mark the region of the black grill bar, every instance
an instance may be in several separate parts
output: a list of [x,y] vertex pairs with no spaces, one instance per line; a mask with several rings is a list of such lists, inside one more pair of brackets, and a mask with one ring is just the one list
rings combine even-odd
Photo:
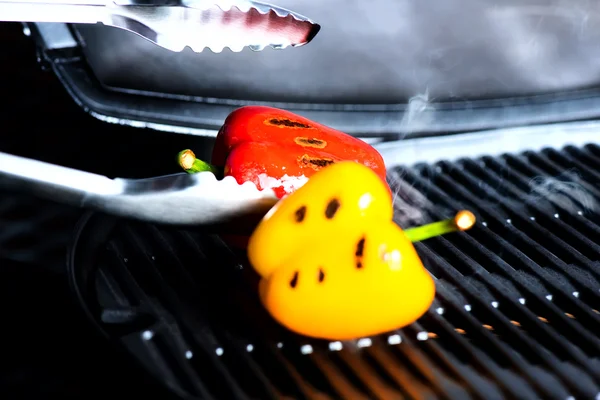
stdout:
[[[522,321],[526,317],[535,326],[535,330],[543,334],[539,339],[545,341],[554,341],[545,347],[552,347],[556,353],[563,347],[563,335],[558,335],[536,316],[533,311],[539,308],[535,303],[527,303],[527,307],[521,307],[524,305],[520,301],[528,301],[524,298],[517,298],[506,296],[500,289],[503,287],[501,283],[485,273],[477,273],[477,282],[483,282],[500,302],[503,306],[503,312],[508,317],[514,312],[518,312],[519,317],[510,318],[507,322],[514,320]],[[548,313],[554,321],[558,320],[565,325],[565,333],[571,333],[574,337],[578,337],[582,333],[587,334],[587,331],[581,331],[579,326],[575,326],[574,322],[550,304],[554,311],[553,313]],[[586,350],[596,351],[600,350],[600,344],[597,338],[592,335],[583,335],[583,339],[587,339],[589,343],[582,343],[578,341],[580,346],[587,345]],[[453,256],[449,255],[446,259],[451,259],[455,256],[460,255],[459,251],[449,243],[447,247],[454,253]],[[471,286],[471,292],[475,292],[480,302],[483,297],[478,288]],[[475,262],[470,259],[463,258],[465,264],[473,265],[475,270]],[[491,306],[490,302],[485,301],[486,308]],[[438,254],[445,255],[446,251],[439,251]],[[457,277],[453,277],[453,281],[457,282]],[[539,297],[533,301],[541,301]],[[585,362],[586,358],[582,358],[581,361]],[[463,278],[462,281],[469,282]]]
[[[549,227],[555,230],[567,231],[572,235],[577,235],[577,232],[572,229],[557,217],[553,220],[547,219],[543,219],[537,224],[530,224],[527,220],[526,215],[522,212],[515,212],[516,219],[515,223],[520,223],[519,229],[530,236],[538,236],[547,243],[541,243],[544,247],[538,247],[542,256],[558,264],[562,264],[564,270],[568,273],[569,268],[562,260],[556,257],[558,250],[563,258],[572,262],[582,262],[587,264],[591,264],[588,260],[579,255],[563,241],[554,235],[542,225],[542,222],[550,222]],[[478,189],[476,193],[471,194],[456,184],[475,185],[477,188],[477,181],[467,175],[469,173],[454,169],[449,175],[456,179],[451,182],[449,177],[444,176],[440,178],[450,191],[454,192],[456,196],[465,200],[465,203],[474,208],[480,202],[476,196],[479,194],[484,195]],[[489,207],[482,207],[482,214],[488,218],[493,219],[498,222],[504,219],[511,224],[514,218],[505,218],[493,208]],[[502,207],[506,214],[503,215],[509,215],[510,211],[515,208],[508,206],[504,201],[500,201],[498,206]],[[552,248],[554,252],[547,251]],[[585,281],[580,283],[585,286]],[[576,280],[577,276],[572,278]]]
[[[592,257],[600,251],[600,247],[581,233],[585,232],[592,236],[600,233],[599,227],[586,219],[578,218],[573,218],[571,214],[575,214],[585,206],[581,204],[576,211],[573,204],[578,200],[573,198],[569,199],[564,198],[571,195],[568,192],[559,197],[553,194],[548,190],[550,196],[546,196],[544,200],[548,201],[558,212],[552,214],[552,209],[546,206],[546,210],[543,210],[544,205],[539,205],[536,201],[542,200],[541,198],[533,199],[527,197],[526,189],[522,188],[525,184],[526,178],[518,172],[510,172],[508,178],[512,180],[520,183],[521,189],[501,178],[497,171],[502,168],[496,161],[490,160],[485,164],[491,167],[494,171],[478,169],[477,178],[489,182],[494,186],[501,185],[512,196],[519,199],[524,199],[523,203],[528,207],[532,214],[536,215],[543,220],[547,220],[552,217],[556,218],[554,214],[562,214],[564,219],[568,224],[563,223],[560,228],[565,228],[572,234],[564,236],[570,245],[577,247],[582,253]],[[472,161],[465,161],[465,169],[470,170],[474,170]],[[530,216],[529,219],[534,218],[535,221],[536,216]],[[594,198],[589,201],[597,201]]]
[[73,264],[73,269],[96,269],[96,287],[84,298],[90,309],[98,309],[108,335],[116,337],[155,375],[185,398],[277,399],[506,399],[594,399],[600,392],[600,230],[600,146],[588,146],[469,159],[411,167],[398,166],[388,171],[395,196],[396,218],[404,227],[449,217],[462,208],[472,209],[479,219],[475,229],[415,244],[424,262],[436,281],[437,297],[429,312],[413,325],[384,335],[348,342],[317,341],[295,335],[277,324],[264,310],[256,294],[258,278],[243,255],[230,250],[216,237],[113,219],[115,226],[106,239],[93,238],[107,218],[93,215],[80,233],[79,241],[99,241],[92,265]]
[[[447,163],[442,162],[438,165],[454,174],[454,180],[450,181],[450,178],[444,176],[440,177],[442,184],[446,184],[447,193],[453,191],[454,198],[457,198],[467,202],[467,206],[477,208],[477,202],[470,193],[469,193],[456,184],[465,182],[470,189],[477,188],[478,190],[478,183],[475,179],[466,176],[464,172],[467,168],[453,168]],[[571,329],[579,340],[583,336],[593,343],[594,347],[597,349],[599,345],[597,337],[590,333],[579,327],[575,328],[571,326]],[[582,358],[579,353],[574,353],[571,346],[568,350],[570,356],[573,357],[585,366],[589,372],[597,377],[598,375],[598,369],[588,363],[584,355]],[[423,179],[417,177],[409,171],[405,170],[399,174],[406,179],[414,178],[409,182],[416,186],[420,183],[419,188],[422,189],[426,188],[431,190],[431,186],[428,186],[428,182],[423,182]],[[551,331],[538,319],[531,314],[528,319],[540,329],[542,334],[549,334]],[[493,218],[501,224],[502,218],[493,210],[488,207],[480,207],[482,214]],[[481,272],[482,267],[478,268],[472,268],[472,273],[477,274],[479,279],[483,279],[487,280],[490,288],[497,287],[495,282],[489,282],[489,279],[483,278],[487,275]],[[561,335],[555,334],[553,338],[551,334],[549,337],[554,339],[553,343],[547,348],[552,348],[555,352],[557,348],[554,346],[558,345],[559,350],[563,345],[563,340],[561,340]],[[451,265],[447,265],[444,271],[448,273],[453,273],[456,275],[459,273]],[[551,357],[546,357],[546,361],[548,365],[557,365],[558,360],[554,359]],[[487,308],[486,313],[493,315],[496,311],[493,307],[491,309],[488,304],[484,302],[483,306]],[[566,326],[572,325],[562,313],[558,313],[562,323],[566,323]],[[453,284],[461,285],[464,291],[464,286],[460,284],[461,280],[461,276],[453,276]],[[463,256],[462,263],[453,263],[454,266],[459,265],[468,265],[473,262],[465,262],[469,257]],[[515,298],[509,298],[504,300],[512,303],[513,307],[519,307]],[[448,202],[450,207],[457,209],[462,207],[464,205]],[[510,321],[505,321],[499,326],[512,327]],[[447,243],[447,239],[436,239],[432,241],[443,243]],[[455,255],[461,256],[460,252],[456,248],[453,248]],[[527,341],[526,346],[536,347],[531,341]],[[443,217],[438,213],[432,212],[431,214],[438,218]],[[420,249],[422,253],[427,253],[425,250],[425,246],[421,246]],[[503,262],[497,262],[492,265],[503,265]],[[557,374],[562,375],[561,371],[554,369]],[[501,197],[497,196],[498,201],[501,205]],[[523,219],[524,219],[520,212],[516,214]],[[475,296],[474,299],[479,299],[483,296]],[[525,336],[521,335],[519,339],[524,340]],[[423,175],[427,175],[427,171],[422,171]],[[495,190],[490,190],[488,185],[488,194],[490,191],[495,192]],[[577,383],[577,376],[575,376],[575,386]],[[583,393],[587,396],[592,395],[589,393]],[[441,194],[440,199],[441,200],[445,197]],[[512,226],[512,221],[506,221]],[[542,235],[547,234],[552,235],[546,231]],[[481,246],[474,246],[477,247],[481,249]],[[468,234],[463,234],[461,235],[465,236]],[[581,334],[585,331],[585,335]],[[568,378],[563,375],[566,380]],[[573,388],[573,384],[569,385]],[[550,395],[550,393],[546,393],[546,395]],[[529,240],[530,244],[533,241]],[[423,169],[426,170],[428,166]],[[452,187],[453,184],[457,186]],[[593,293],[597,296],[597,293]],[[540,300],[538,295],[538,301]]]
[[[479,236],[488,234],[493,237],[487,242],[495,245],[486,256],[490,257],[491,253],[502,254],[503,258],[507,258],[511,261],[510,266],[501,261],[501,259],[496,259],[494,263],[488,263],[494,267],[504,267],[508,276],[511,277],[511,269],[515,269],[518,261],[524,262],[541,278],[545,280],[548,285],[557,286],[555,289],[560,289],[552,277],[547,275],[543,269],[529,258],[525,257],[525,254],[513,247],[513,244],[528,241],[532,248],[538,247],[543,253],[549,253],[545,248],[539,245],[517,229],[512,222],[504,224],[509,229],[501,229],[508,234],[500,235],[493,232],[491,228],[483,230],[478,232]],[[487,249],[481,246],[482,237],[478,237],[478,241],[471,241],[470,251],[484,251]],[[595,321],[597,326],[598,319],[598,315],[588,311],[589,316]],[[524,290],[529,286],[527,282],[521,282]],[[520,240],[512,240],[509,242],[503,238],[512,238],[516,237]],[[498,217],[495,222],[502,225],[502,220]],[[564,265],[563,270],[568,272],[568,266]],[[513,275],[511,279],[513,279],[518,282],[517,277]],[[570,301],[574,301],[573,296],[568,296]],[[596,293],[592,291],[591,295],[597,297]],[[559,267],[563,265],[558,262],[554,262],[559,265]],[[455,204],[455,207],[460,207],[460,205]],[[588,306],[583,309],[588,310]],[[501,225],[500,228],[505,228]],[[502,247],[496,247],[498,245]]]
[[[491,232],[498,231],[496,238],[490,241],[492,245],[500,243],[498,236],[508,238],[509,242],[504,242],[508,245],[503,249],[501,255],[510,256],[513,252],[515,261],[519,259],[525,260],[523,254],[535,263],[539,271],[542,275],[546,273],[538,266],[543,265],[553,265],[555,269],[567,276],[571,274],[571,267],[554,255],[545,244],[537,243],[541,241],[554,241],[547,246],[555,245],[560,240],[538,223],[531,223],[525,214],[517,209],[513,214],[500,215],[498,211],[491,206],[479,206],[485,223]],[[466,194],[467,201],[463,203],[449,202],[455,207],[477,207],[478,201],[473,195]],[[587,294],[597,300],[598,292],[589,290]],[[578,283],[580,287],[587,288],[587,282],[579,279]],[[447,188],[448,192],[454,191],[449,184]],[[515,254],[517,245],[521,254]],[[532,236],[538,237],[537,241],[531,240]],[[557,249],[552,246],[553,252]],[[571,279],[578,280],[577,276]]]
[[[517,398],[523,395],[525,391],[530,393],[529,398],[535,398],[535,392],[527,385],[516,385],[514,378],[514,372],[509,372],[510,363],[506,362],[503,356],[498,356],[496,348],[490,348],[491,354],[480,350],[473,346],[465,336],[466,332],[463,328],[455,328],[446,318],[457,310],[453,303],[448,304],[444,298],[443,316],[431,312],[420,321],[428,330],[437,332],[439,346],[446,354],[454,359],[456,367],[460,366],[465,379],[478,380],[485,385],[484,392],[486,398]],[[462,313],[461,307],[457,306],[458,312]],[[448,290],[444,287],[443,291]]]
[[[520,284],[522,289],[528,291],[531,286],[529,281],[524,280],[523,276],[513,272],[520,270],[530,271],[548,287],[552,287],[557,294],[563,296],[562,300],[572,303],[578,303],[580,298],[574,298],[571,293],[567,294],[563,293],[561,286],[538,264],[514,246],[524,242],[534,249],[539,247],[542,252],[546,250],[520,231],[512,223],[505,223],[503,218],[496,218],[494,222],[502,234],[496,234],[485,220],[488,229],[477,229],[477,240],[468,234],[460,234],[469,245],[469,251],[484,251],[489,250],[485,256],[489,257],[493,254],[502,256],[493,258],[493,262],[486,262],[489,268],[496,268],[505,267],[506,275],[510,280]],[[434,187],[428,187],[427,192],[440,204],[444,204],[451,208],[457,209],[464,208],[463,204],[449,200],[445,193]],[[418,184],[427,185],[426,181],[407,170],[403,170],[404,178],[416,186]],[[574,309],[579,309],[585,312],[589,308],[579,304],[574,304]],[[430,209],[430,214],[436,219],[441,219],[442,215]],[[598,324],[598,314],[589,313],[589,317]],[[509,265],[501,261],[503,259],[511,264]],[[524,251],[531,250],[525,246]],[[510,243],[504,238],[510,238]]]
[[32,197],[9,192],[0,191],[0,241],[0,257],[30,264],[44,265],[51,268],[56,272],[61,274],[64,270],[64,252],[70,240],[73,226],[80,217],[81,211],[49,202],[44,202]]
[[[535,344],[530,338],[514,326],[510,319],[488,303],[481,302],[475,293],[472,303],[467,305],[474,309],[482,308],[482,312],[478,315],[485,315],[485,320],[491,326],[496,327],[496,334],[510,341],[511,345],[521,350],[520,354],[534,364],[545,363],[550,370],[556,365],[558,360],[550,355],[534,352],[535,347],[539,348],[539,344]],[[513,368],[519,370],[521,374],[529,379],[531,384],[537,387],[545,399],[557,395],[546,383],[537,381],[527,364],[500,342],[469,313],[462,313],[463,326],[470,326],[467,332],[471,335],[479,335],[479,341],[487,341],[485,348],[489,353],[494,347],[497,351],[494,358],[499,359],[505,358],[511,364]],[[467,285],[453,282],[467,293],[470,294],[475,291]],[[440,264],[447,269],[451,266],[438,256],[434,256]],[[443,285],[440,294],[441,298],[448,299]],[[560,371],[554,370],[556,374],[560,376]],[[453,302],[455,308],[461,307]],[[425,252],[430,256],[434,254]],[[530,321],[535,322],[536,318]]]

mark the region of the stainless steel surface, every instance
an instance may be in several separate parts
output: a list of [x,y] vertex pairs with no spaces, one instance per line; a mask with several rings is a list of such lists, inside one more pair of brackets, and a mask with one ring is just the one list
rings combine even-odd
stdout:
[[539,151],[545,148],[559,149],[569,145],[579,147],[589,144],[600,144],[600,122],[594,121],[574,122],[491,130],[479,131],[470,133],[392,141],[374,144],[384,159],[387,168],[399,165],[411,166],[420,163],[433,164],[442,160],[449,161],[455,161],[462,158],[475,158],[483,156],[497,156],[507,153],[515,154],[525,151]]
[[84,208],[92,209],[119,216],[161,224],[207,226],[233,223],[254,216],[262,216],[278,201],[272,190],[259,191],[251,182],[240,185],[231,177],[218,181],[212,173],[206,172],[190,175],[185,173],[138,180],[132,179],[114,179],[4,153],[0,153],[0,187],[15,189],[58,202]]
[[[300,11],[321,23],[325,30],[314,42],[299,51],[251,53],[213,55],[209,53],[197,54],[190,52],[172,54],[151,47],[131,35],[112,29],[87,25],[77,28],[87,44],[87,56],[95,73],[104,84],[119,88],[203,97],[215,101],[226,99],[307,104],[306,108],[324,107],[357,109],[361,105],[370,105],[369,111],[389,109],[396,118],[370,123],[375,127],[387,124],[388,130],[429,130],[444,110],[446,101],[457,102],[453,109],[477,109],[477,99],[506,99],[507,104],[515,103],[514,96],[525,96],[567,91],[596,86],[600,83],[600,59],[597,48],[600,41],[600,2],[587,0],[383,0],[356,1],[338,0],[265,0],[289,9]],[[403,119],[404,106],[411,99],[425,104],[426,108]],[[469,116],[449,114],[445,126]]]
[[17,22],[102,24],[134,33],[168,50],[179,52],[189,47],[196,52],[201,52],[206,48],[218,54],[226,48],[238,53],[247,47],[257,52],[267,47],[278,49],[301,46],[308,43],[318,33],[320,26],[303,16],[288,10],[263,3],[243,0],[176,0],[162,1],[163,5],[140,5],[134,0],[57,0],[27,0],[23,1],[0,1],[0,21]]

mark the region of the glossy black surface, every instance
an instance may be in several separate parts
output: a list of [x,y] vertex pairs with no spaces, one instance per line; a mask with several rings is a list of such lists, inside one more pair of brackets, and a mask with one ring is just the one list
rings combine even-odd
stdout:
[[196,53],[189,50],[173,53],[155,46],[134,34],[98,25],[77,25],[75,29],[82,42],[87,61],[95,77],[105,85],[128,95],[118,97],[84,79],[79,64],[62,64],[61,72],[82,101],[95,111],[108,115],[198,127],[215,126],[235,107],[250,102],[262,102],[291,110],[345,132],[360,135],[426,135],[595,118],[599,118],[600,102],[599,71],[595,50],[600,32],[595,2],[576,0],[568,3],[563,0],[450,0],[441,5],[436,1],[382,0],[351,2],[340,0],[280,0],[277,4],[305,14],[322,25],[320,34],[307,46],[283,51]]
[[400,330],[357,341],[329,342],[298,336],[275,322],[260,304],[257,293],[257,277],[243,254],[235,254],[214,236],[124,221],[95,214],[83,220],[67,266],[90,318],[109,337],[123,344],[161,382],[192,398],[245,399],[293,398],[358,399],[558,399],[593,399],[600,395],[600,310],[600,243],[600,214],[596,206],[600,200],[600,146],[590,145],[474,158],[388,169],[392,190],[397,194],[395,216],[403,227],[449,218],[458,210],[469,209],[477,215],[478,223],[471,230],[422,241],[415,246],[427,269],[436,277],[436,299],[428,312],[415,323]]
[[0,132],[0,151],[29,157],[113,177],[140,178],[179,172],[175,157],[182,148],[192,147],[199,157],[208,158],[210,154],[212,139],[193,136],[176,135],[107,123],[93,118],[73,101],[51,70],[42,71],[36,60],[36,49],[33,42],[23,35],[19,24],[0,24],[0,84],[2,128]]
[[386,105],[405,103],[413,96],[422,95],[433,101],[458,100],[456,108],[469,107],[468,102],[481,98],[502,98],[572,90],[598,85],[599,69],[594,50],[600,34],[595,2],[576,0],[567,3],[562,0],[447,0],[441,6],[437,0],[372,0],[368,2],[350,2],[342,0],[280,0],[275,4],[298,12],[321,24],[322,30],[311,43],[301,48],[273,51],[214,54],[210,52],[173,54],[120,30],[88,25],[78,27],[87,45],[87,53],[96,73],[104,83],[119,88],[221,99],[317,104]]
[[[224,313],[217,315],[208,301],[219,287],[211,278],[230,289],[226,274],[235,275],[238,258],[213,239],[121,222],[106,242],[99,229],[112,221],[96,217],[83,236],[85,262],[72,264],[74,272],[85,273],[97,263],[111,272],[102,283],[112,280],[128,290],[140,281],[142,290],[127,299],[133,299],[142,292],[157,295],[152,308],[133,310],[154,313],[164,304],[177,321],[163,320],[152,328],[181,326],[196,355],[203,354],[200,365],[186,357],[174,331],[162,331],[157,353],[170,361],[165,364],[146,362],[148,369],[158,366],[158,377],[195,394],[225,394],[224,398],[267,398],[286,393],[296,399],[322,393],[335,398],[385,397],[392,393],[414,398],[568,398],[595,398],[600,387],[599,296],[599,246],[593,239],[600,233],[600,218],[595,206],[600,200],[600,149],[596,146],[478,159],[394,169],[389,173],[405,204],[397,210],[398,218],[415,207],[430,219],[439,219],[464,206],[477,211],[481,224],[471,232],[434,239],[417,246],[428,268],[438,279],[438,297],[431,311],[416,324],[401,331],[401,345],[378,339],[359,355],[352,347],[331,356],[325,343],[311,342],[317,358],[302,355],[303,340],[270,322],[250,291],[229,299],[228,307],[243,319]],[[18,392],[40,400],[54,394],[63,398],[164,397],[156,381],[146,376],[133,360],[106,342],[81,314],[67,288],[63,255],[79,211],[2,192],[0,201],[0,303],[3,339],[0,343],[0,399]],[[38,70],[33,46],[21,36],[19,25],[0,25],[0,90],[4,100],[0,114],[5,124],[0,132],[0,150],[112,176],[143,177],[176,171],[173,157],[183,147],[208,152],[206,140],[134,129],[96,121],[73,103],[52,73]],[[149,321],[142,318],[127,327],[127,310],[114,308],[103,315],[105,327],[117,342],[125,329],[138,341]],[[85,293],[84,303],[96,310],[119,297],[99,289],[104,298],[96,299],[93,291]],[[224,357],[216,360],[218,345],[223,345]],[[131,350],[139,359],[150,352]],[[194,280],[182,274],[192,269]],[[278,339],[285,345],[278,354]],[[381,362],[384,353],[394,356]]]
[[[124,395],[132,398],[150,394],[168,399],[167,395],[113,346],[92,329],[72,300],[65,276],[66,247],[80,211],[0,190],[0,355],[0,399],[23,398],[45,399],[50,397],[79,399],[108,398]],[[206,143],[194,137],[170,139],[167,134],[147,133],[141,130],[108,124],[94,119],[77,106],[51,72],[42,70],[36,60],[36,51],[32,42],[22,34],[21,24],[0,24],[0,151],[21,155],[111,176],[144,177],[176,171],[175,156],[182,146],[195,148],[201,154]]]

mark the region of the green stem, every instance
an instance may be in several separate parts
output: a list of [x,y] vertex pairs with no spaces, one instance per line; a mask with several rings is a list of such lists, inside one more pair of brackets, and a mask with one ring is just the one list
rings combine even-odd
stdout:
[[197,158],[191,149],[187,149],[179,152],[177,159],[178,159],[178,163],[184,171],[190,174],[201,172],[210,172],[214,174],[219,178],[224,175],[223,168],[205,162]]
[[418,227],[410,228],[404,231],[404,232],[411,242],[417,242],[425,240],[451,232],[468,230],[475,224],[476,220],[475,216],[471,212],[463,210],[463,211],[458,212],[454,218],[428,224]]
[[417,242],[421,241],[448,233],[453,232],[458,230],[455,224],[453,219],[448,219],[450,220],[441,221],[424,225],[422,226],[407,229],[404,232],[411,242]]

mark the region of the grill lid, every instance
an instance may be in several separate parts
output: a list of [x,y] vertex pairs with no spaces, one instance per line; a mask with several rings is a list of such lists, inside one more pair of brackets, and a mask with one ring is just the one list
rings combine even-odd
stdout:
[[600,216],[597,206],[600,196],[600,149],[599,145],[520,153],[390,169],[390,183],[396,195],[396,219],[403,227],[451,217],[456,210],[466,208],[475,211],[479,222],[472,230],[429,240],[415,245],[426,266],[436,279],[437,293],[432,309],[415,324],[395,332],[351,342],[325,342],[300,337],[279,326],[261,307],[256,292],[257,278],[242,254],[232,252],[217,237],[121,220],[90,213],[80,223],[69,261],[73,287],[83,307],[102,333],[124,345],[146,369],[183,398],[332,398],[489,399],[512,398],[536,399],[600,398],[600,240]]

